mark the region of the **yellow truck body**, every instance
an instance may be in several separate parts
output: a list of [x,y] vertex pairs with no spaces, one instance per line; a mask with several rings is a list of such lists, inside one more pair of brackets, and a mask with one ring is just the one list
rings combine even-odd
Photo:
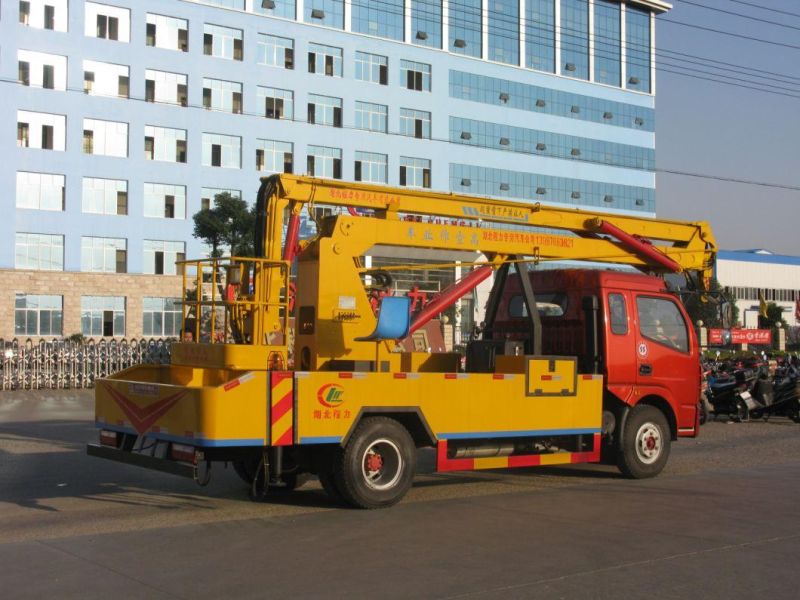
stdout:
[[[435,446],[439,471],[600,461],[604,413],[604,382],[600,372],[581,372],[575,356],[543,356],[533,341],[525,353],[499,354],[485,373],[465,368],[457,354],[409,352],[380,334],[385,297],[376,316],[369,293],[370,270],[362,259],[377,246],[481,253],[473,273],[514,268],[524,277],[528,266],[549,260],[588,260],[657,271],[670,262],[685,272],[695,272],[700,286],[709,277],[716,245],[706,225],[606,214],[487,199],[282,175],[264,179],[259,197],[261,235],[256,235],[257,256],[184,261],[184,341],[173,343],[170,365],[139,365],[96,382],[96,420],[102,443],[89,446],[89,454],[205,479],[201,471],[215,461],[231,461],[258,496],[274,485],[296,485],[302,472],[317,473],[327,491],[361,507],[387,506],[402,498],[413,476],[411,451],[416,447]],[[350,210],[321,220],[317,236],[304,241],[292,238],[300,212],[321,206]],[[640,239],[655,240],[651,247],[665,258],[662,265],[649,254],[597,233],[597,224],[604,220]],[[296,280],[289,281],[294,257],[297,261]],[[534,297],[525,300],[538,316]]]

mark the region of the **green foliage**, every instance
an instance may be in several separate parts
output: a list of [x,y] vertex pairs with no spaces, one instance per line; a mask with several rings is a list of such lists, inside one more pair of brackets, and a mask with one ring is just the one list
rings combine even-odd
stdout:
[[75,343],[85,343],[85,338],[83,334],[81,333],[74,333],[65,338],[69,341]]
[[734,296],[729,290],[723,289],[716,278],[712,278],[709,291],[717,295],[715,298],[704,301],[699,294],[691,294],[685,301],[685,307],[694,325],[698,320],[702,320],[705,326],[711,328],[720,328],[723,326],[719,310],[720,306],[716,299],[725,300],[731,305],[731,311],[732,325],[738,324],[739,320],[739,311],[736,305]]
[[211,256],[218,257],[222,255],[222,248],[226,247],[232,256],[253,256],[253,233],[255,221],[255,213],[244,200],[235,197],[226,191],[215,196],[213,208],[202,209],[193,216],[194,224],[194,236],[212,247]]
[[773,302],[767,302],[767,317],[759,317],[759,327],[766,329],[773,329],[779,325],[783,328],[788,328],[788,323],[784,320],[782,308]]

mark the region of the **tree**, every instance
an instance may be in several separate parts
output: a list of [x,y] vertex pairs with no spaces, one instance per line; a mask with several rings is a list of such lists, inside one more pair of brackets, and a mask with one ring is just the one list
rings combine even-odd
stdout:
[[738,323],[739,313],[733,294],[727,289],[724,290],[716,278],[712,278],[709,287],[709,292],[713,293],[715,298],[703,300],[700,294],[692,294],[686,297],[684,304],[687,311],[693,323],[696,324],[698,320],[702,320],[705,326],[711,328],[721,328],[723,325],[720,313],[720,305],[716,300],[729,302],[731,309],[731,317],[732,325]]
[[201,210],[193,216],[194,224],[194,236],[212,247],[211,257],[220,257],[223,253],[221,248],[226,247],[231,255],[238,256],[253,256],[253,235],[255,220],[254,210],[250,208],[244,200],[233,196],[228,192],[223,192],[215,195],[213,207]]
[[768,302],[766,307],[767,317],[759,316],[759,327],[765,329],[773,329],[779,325],[783,328],[787,328],[789,326],[783,317],[783,311],[781,307],[774,302]]

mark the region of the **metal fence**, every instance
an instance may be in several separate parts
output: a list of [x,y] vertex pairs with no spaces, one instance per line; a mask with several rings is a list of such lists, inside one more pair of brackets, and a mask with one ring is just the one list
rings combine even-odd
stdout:
[[171,340],[153,339],[109,340],[82,342],[63,340],[15,340],[7,341],[0,338],[0,390],[89,388],[94,385],[95,380],[125,368],[141,363],[164,364],[169,362]]

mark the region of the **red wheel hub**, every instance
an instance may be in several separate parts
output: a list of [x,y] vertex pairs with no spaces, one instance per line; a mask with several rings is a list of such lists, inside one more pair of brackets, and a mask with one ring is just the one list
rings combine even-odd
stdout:
[[370,453],[366,458],[366,466],[367,470],[372,471],[378,471],[382,468],[383,464],[383,460],[380,454],[374,453]]
[[646,446],[648,450],[652,450],[656,447],[656,442],[655,437],[651,436],[646,439]]

